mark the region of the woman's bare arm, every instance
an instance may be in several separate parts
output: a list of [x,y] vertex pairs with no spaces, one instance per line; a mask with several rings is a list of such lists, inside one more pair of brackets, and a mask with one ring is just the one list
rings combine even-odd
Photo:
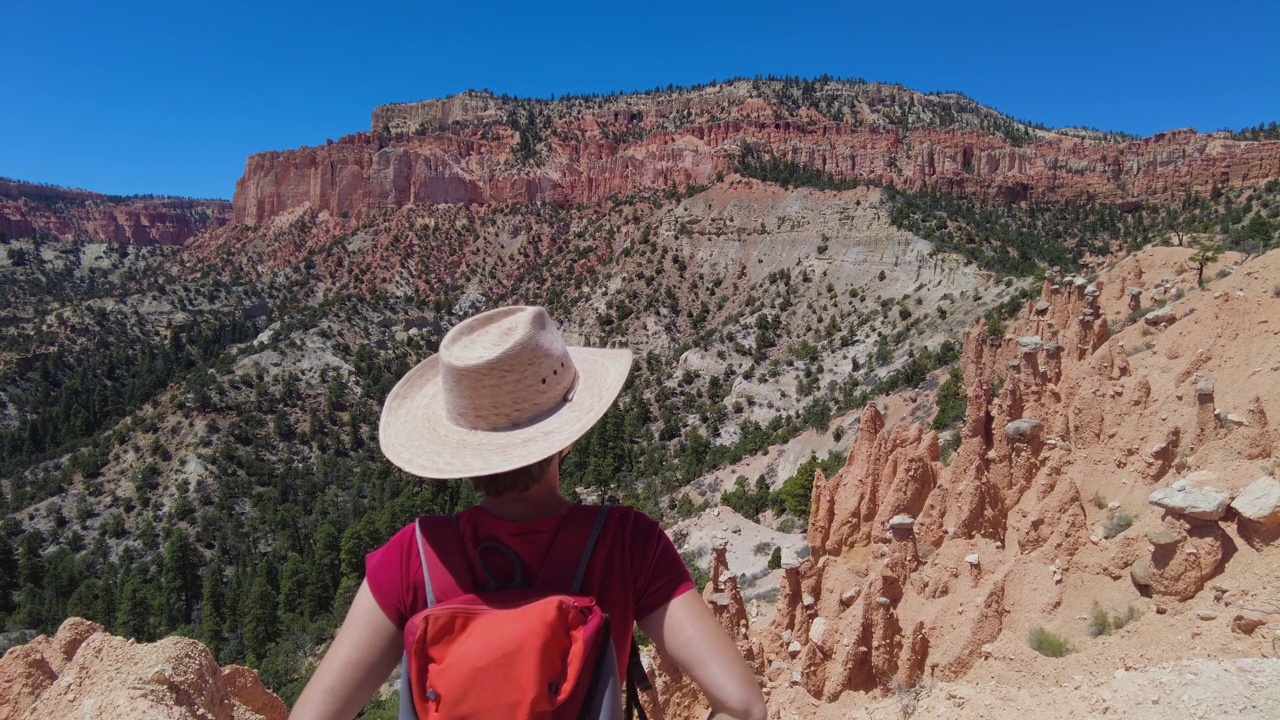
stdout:
[[766,720],[766,708],[760,687],[734,644],[700,596],[691,590],[682,594],[637,623],[647,636],[652,639],[660,652],[673,661],[691,677],[711,703],[712,711],[711,718],[723,718],[727,720]]
[[294,706],[290,717],[311,720],[351,720],[387,679],[402,655],[402,633],[385,615],[371,594],[366,581],[361,586],[336,637]]

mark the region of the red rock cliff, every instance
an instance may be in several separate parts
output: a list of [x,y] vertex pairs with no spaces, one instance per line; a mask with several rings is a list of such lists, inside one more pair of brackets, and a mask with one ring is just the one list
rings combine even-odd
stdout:
[[[324,146],[250,156],[234,197],[235,222],[257,224],[299,206],[355,215],[415,203],[593,202],[641,189],[706,183],[730,169],[743,144],[843,177],[887,183],[915,191],[928,189],[987,198],[1098,201],[1169,198],[1280,177],[1280,142],[1243,142],[1183,129],[1118,143],[1095,133],[1036,131],[958,95],[927,96],[893,85],[835,83],[803,100],[793,97],[785,84],[741,82],[665,93],[544,101],[505,101],[483,93],[469,93],[445,99],[380,107],[373,112],[372,129]],[[522,132],[536,139],[533,157],[513,157]]]
[[64,239],[144,245],[182,245],[199,233],[226,225],[232,210],[226,201],[165,198],[115,198],[90,192],[0,180],[0,231],[13,238],[29,236],[37,232],[49,233]]

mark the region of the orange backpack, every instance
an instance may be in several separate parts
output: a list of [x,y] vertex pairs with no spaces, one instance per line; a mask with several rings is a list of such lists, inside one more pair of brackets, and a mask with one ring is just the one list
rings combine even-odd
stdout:
[[[401,684],[401,717],[422,720],[516,719],[549,720],[623,717],[622,697],[608,617],[592,598],[579,594],[587,564],[609,513],[609,507],[574,506],[560,524],[535,585],[524,586],[521,564],[512,549],[492,541],[476,548],[478,563],[486,577],[485,589],[476,588],[457,516],[423,516],[417,522],[417,542],[425,580],[427,607],[410,618],[404,629],[405,664]],[[486,555],[499,553],[514,570],[514,577],[503,584],[485,563]],[[628,712],[635,692],[629,687]]]

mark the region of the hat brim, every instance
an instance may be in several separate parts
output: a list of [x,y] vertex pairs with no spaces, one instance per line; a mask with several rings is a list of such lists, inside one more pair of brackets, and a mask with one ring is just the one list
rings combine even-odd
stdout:
[[604,415],[624,386],[632,360],[631,350],[573,347],[567,348],[578,373],[576,388],[571,400],[562,402],[532,423],[516,428],[499,430],[473,430],[455,425],[446,418],[438,354],[431,356],[410,370],[393,388],[383,406],[379,428],[380,448],[392,463],[411,474],[432,479],[459,479],[494,474],[524,467],[563,450],[588,431]]

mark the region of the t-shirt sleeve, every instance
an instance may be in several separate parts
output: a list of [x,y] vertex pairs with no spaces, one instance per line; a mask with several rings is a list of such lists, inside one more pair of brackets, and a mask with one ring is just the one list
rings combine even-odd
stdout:
[[643,513],[636,511],[632,527],[633,551],[638,553],[634,567],[639,568],[637,590],[636,619],[643,619],[695,586],[687,567],[673,543],[658,523]]
[[385,545],[366,555],[366,578],[371,594],[388,619],[399,628],[403,628],[420,602],[419,598],[425,591],[418,591],[417,587],[423,584],[415,537],[415,527],[413,522],[395,534]]

